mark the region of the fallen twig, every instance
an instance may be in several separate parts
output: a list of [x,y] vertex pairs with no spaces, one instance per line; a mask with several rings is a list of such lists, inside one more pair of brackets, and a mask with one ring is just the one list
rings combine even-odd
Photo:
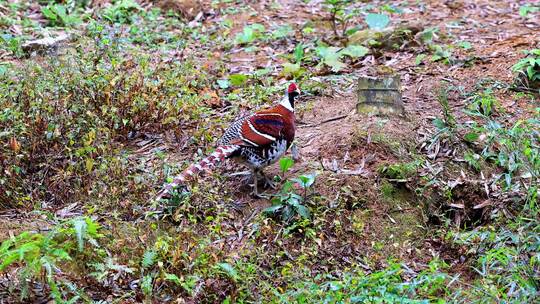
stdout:
[[338,120],[345,118],[349,116],[348,114],[346,114],[342,115],[333,117],[330,118],[317,123],[301,125],[299,126],[300,128],[305,127],[312,127],[317,126],[330,122]]

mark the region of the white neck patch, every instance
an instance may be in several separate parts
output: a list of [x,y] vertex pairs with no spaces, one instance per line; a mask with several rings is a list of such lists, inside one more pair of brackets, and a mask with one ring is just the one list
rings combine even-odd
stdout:
[[287,109],[292,112],[294,112],[294,109],[291,104],[289,100],[289,96],[287,95],[286,94],[282,100],[281,100],[279,104],[283,106]]

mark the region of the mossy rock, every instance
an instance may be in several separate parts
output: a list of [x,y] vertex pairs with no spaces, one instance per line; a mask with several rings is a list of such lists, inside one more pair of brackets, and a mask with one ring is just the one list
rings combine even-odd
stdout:
[[349,44],[358,45],[362,45],[373,48],[380,49],[399,49],[404,44],[414,40],[415,35],[423,30],[423,27],[417,24],[410,23],[395,27],[391,27],[380,30],[367,29],[355,32],[349,38]]

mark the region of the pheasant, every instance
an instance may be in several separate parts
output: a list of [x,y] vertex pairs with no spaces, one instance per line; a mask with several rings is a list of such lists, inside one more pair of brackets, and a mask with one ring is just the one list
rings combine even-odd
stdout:
[[273,185],[272,181],[264,175],[263,168],[275,163],[290,148],[295,136],[295,123],[294,106],[295,98],[300,95],[300,91],[296,83],[290,83],[284,97],[276,106],[247,115],[233,122],[217,143],[217,147],[214,152],[199,162],[191,165],[162,189],[158,194],[157,199],[164,197],[174,188],[185,183],[189,178],[201,171],[210,171],[217,163],[229,158],[240,160],[250,168],[253,178],[253,195],[259,198],[258,185],[259,177],[264,178],[265,185]]

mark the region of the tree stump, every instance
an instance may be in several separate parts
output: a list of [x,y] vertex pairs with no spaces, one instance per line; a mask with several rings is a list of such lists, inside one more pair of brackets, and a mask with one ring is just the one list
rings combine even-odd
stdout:
[[358,98],[357,107],[357,113],[363,113],[379,115],[404,115],[404,108],[400,88],[400,79],[399,75],[393,75],[393,76],[377,78],[365,77],[361,77],[358,81],[357,94]]

